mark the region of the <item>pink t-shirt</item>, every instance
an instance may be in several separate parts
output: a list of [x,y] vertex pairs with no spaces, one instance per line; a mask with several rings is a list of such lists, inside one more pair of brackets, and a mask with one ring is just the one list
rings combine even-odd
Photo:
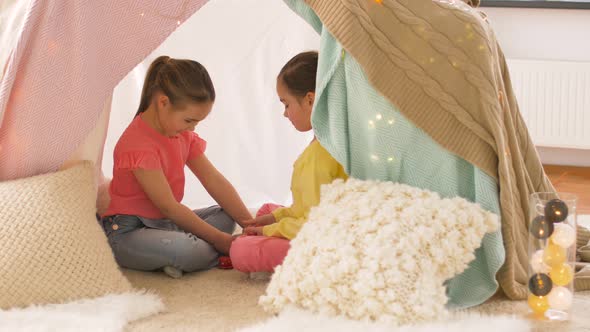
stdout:
[[109,190],[111,200],[108,208],[104,216],[121,214],[142,216],[147,218],[156,219],[165,218],[143,190],[132,172],[135,169],[161,169],[167,179],[176,201],[181,202],[183,198],[185,181],[184,168],[188,161],[204,153],[207,143],[195,133],[190,131],[186,131],[174,137],[168,137],[160,133],[146,123],[140,116],[136,116],[120,138],[114,150],[114,158],[113,177]]

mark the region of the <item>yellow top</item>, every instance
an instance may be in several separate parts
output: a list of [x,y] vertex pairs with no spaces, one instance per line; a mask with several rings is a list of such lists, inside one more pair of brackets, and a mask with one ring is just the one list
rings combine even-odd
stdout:
[[294,163],[291,184],[293,203],[290,207],[280,208],[272,212],[277,222],[263,227],[263,234],[266,236],[280,237],[288,239],[294,238],[300,229],[307,220],[310,208],[319,204],[320,199],[320,185],[332,183],[336,179],[347,179],[347,176],[343,168],[320,144],[317,140],[314,140],[303,152]]

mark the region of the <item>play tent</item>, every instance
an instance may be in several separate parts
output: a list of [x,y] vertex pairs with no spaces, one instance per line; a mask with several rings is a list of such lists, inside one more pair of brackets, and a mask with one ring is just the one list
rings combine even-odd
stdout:
[[[497,177],[500,184],[504,238],[508,254],[504,280],[516,298],[525,298],[525,267],[526,198],[531,191],[553,190],[544,175],[537,155],[518,110],[511,88],[505,61],[486,19],[470,8],[479,1],[444,1],[388,2],[379,8],[380,1],[362,1],[334,2],[335,8],[325,2],[309,0],[310,4],[343,47],[342,52],[349,51],[360,64],[377,90],[442,146],[474,165],[480,166],[490,177]],[[150,6],[120,3],[66,5],[62,3],[38,2],[30,10],[21,38],[11,57],[0,89],[0,117],[2,116],[0,175],[1,179],[11,179],[54,170],[70,159],[100,159],[111,100],[125,99],[115,114],[126,114],[114,121],[121,130],[129,121],[139,86],[125,88],[125,82],[113,96],[113,89],[127,73],[150,54],[171,33],[203,5],[204,1],[153,2]],[[305,143],[305,137],[294,143],[282,134],[288,130],[269,120],[278,103],[272,93],[275,74],[286,59],[307,46],[317,46],[317,37],[296,18],[276,16],[274,10],[257,6],[260,2],[241,8],[235,2],[236,17],[230,17],[225,38],[218,35],[208,43],[199,44],[202,39],[224,30],[221,20],[230,10],[220,9],[202,29],[203,37],[191,29],[177,41],[182,54],[190,45],[198,55],[204,49],[210,50],[211,64],[201,60],[210,68],[215,81],[227,82],[227,103],[219,103],[220,115],[211,125],[208,139],[227,143],[222,146],[210,146],[224,171],[253,206],[269,199],[284,200],[279,190],[271,195],[257,188],[286,188],[288,161]],[[357,136],[347,129],[326,133],[332,121],[340,119],[328,118],[323,124],[324,136],[340,136],[340,142],[328,141],[327,149],[341,162],[349,139],[374,137],[369,147],[379,149],[391,143],[392,131],[387,131],[388,139],[360,130]],[[347,169],[382,159],[364,153],[352,163],[342,162]],[[310,33],[297,47],[291,45],[291,39],[283,39],[289,31],[302,38],[305,28]],[[299,148],[278,164],[275,157],[291,150],[287,143]],[[145,65],[131,72],[140,83]],[[260,19],[245,18],[247,9],[262,15]],[[65,29],[52,17],[60,16],[72,29]],[[259,33],[252,33],[255,24],[269,22]],[[463,43],[452,33],[458,33],[475,42]],[[352,104],[349,99],[334,109],[341,111]],[[360,104],[356,110],[356,115],[368,116]],[[217,78],[214,69],[217,65],[224,78]],[[283,4],[268,2],[280,12]],[[362,82],[365,78],[359,74],[352,82]],[[117,136],[115,129],[109,137],[113,143]],[[286,32],[275,30],[274,25],[287,28]],[[287,54],[277,56],[275,48]],[[437,177],[415,176],[424,180]],[[456,17],[447,21],[448,13]],[[323,79],[331,73],[321,72]],[[340,52],[330,54],[337,59]],[[221,95],[224,87],[217,85]]]

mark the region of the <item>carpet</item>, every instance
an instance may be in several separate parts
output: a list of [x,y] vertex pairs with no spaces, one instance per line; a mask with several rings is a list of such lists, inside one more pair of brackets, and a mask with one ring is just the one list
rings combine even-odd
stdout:
[[355,321],[342,317],[330,317],[319,315],[314,315],[309,312],[290,307],[286,309],[277,317],[269,319],[267,322],[248,328],[240,330],[239,332],[272,332],[276,331],[287,332],[298,332],[302,331],[311,332],[329,331],[348,332],[355,332],[359,331],[368,332],[442,332],[450,331],[461,332],[471,332],[476,330],[479,332],[526,332],[530,330],[529,323],[525,319],[508,316],[487,317],[479,314],[465,314],[448,321],[436,323],[431,323],[413,326],[405,326],[397,328],[393,328],[373,322],[363,322]]
[[[119,332],[158,331],[200,331],[233,332],[241,329],[245,332],[264,331],[259,329],[262,324],[278,324],[280,320],[270,320],[272,316],[264,312],[258,304],[258,298],[264,293],[268,280],[251,280],[246,275],[234,270],[224,270],[214,269],[206,272],[186,274],[182,279],[172,279],[161,273],[149,273],[127,270],[123,271],[135,288],[148,289],[161,298],[162,302],[152,294],[138,294],[126,296],[113,295],[93,300],[87,300],[57,305],[0,311],[0,332],[91,331]],[[535,320],[527,315],[527,304],[523,301],[510,301],[497,295],[486,303],[466,312],[469,315],[509,315],[504,318],[493,317],[494,324],[506,324],[515,323],[511,316],[527,319],[535,332],[550,331],[571,332],[576,331],[590,331],[590,316],[587,311],[590,306],[590,292],[579,292],[575,294],[571,321],[564,322],[548,322]],[[489,319],[483,317],[462,321],[464,327],[479,321],[479,326],[470,330],[481,332],[492,324]],[[298,329],[297,332],[314,331],[311,327]],[[398,330],[397,332],[416,332],[425,330]],[[299,319],[303,322],[307,314],[302,314]],[[521,325],[510,325],[515,329]],[[505,328],[497,331],[508,332]]]
[[[268,280],[250,280],[246,275],[234,270],[213,269],[209,271],[186,274],[182,279],[172,279],[159,272],[148,273],[129,270],[122,270],[133,286],[139,289],[148,289],[151,293],[138,293],[123,295],[112,295],[93,300],[85,300],[65,304],[0,311],[0,332],[43,331],[107,331],[111,332],[166,331],[202,331],[231,332],[241,330],[252,332],[267,323],[273,324],[279,321],[262,310],[258,303],[258,298],[264,293]],[[590,331],[590,316],[587,311],[590,306],[590,292],[575,292],[571,321],[562,322],[550,322],[536,320],[529,316],[526,301],[511,301],[497,295],[482,305],[467,311],[467,314],[480,315],[508,315],[508,321],[514,316],[527,319],[534,332],[552,331],[569,332]],[[483,332],[490,322],[482,318],[475,318],[479,323],[476,332]],[[313,331],[299,328],[298,332]],[[496,329],[497,331],[508,332],[508,330]],[[587,217],[583,221],[590,221]]]
[[[172,279],[161,273],[147,273],[125,270],[124,273],[135,287],[146,288],[155,291],[162,297],[167,309],[160,313],[131,323],[126,330],[130,332],[163,330],[170,331],[200,331],[232,332],[247,328],[255,328],[273,317],[265,312],[257,305],[258,299],[264,292],[268,281],[249,279],[245,274],[232,270],[214,269],[206,272],[187,274],[181,279]],[[571,321],[557,322],[538,321],[527,315],[528,309],[526,301],[511,301],[501,296],[495,296],[486,303],[465,312],[468,315],[506,315],[526,319],[535,332],[552,331],[569,332],[590,331],[590,316],[587,311],[590,306],[590,292],[579,292],[575,294]],[[481,332],[484,327],[486,320],[479,319],[481,325],[474,331]],[[315,331],[301,329],[297,332]],[[258,330],[243,330],[250,332]]]

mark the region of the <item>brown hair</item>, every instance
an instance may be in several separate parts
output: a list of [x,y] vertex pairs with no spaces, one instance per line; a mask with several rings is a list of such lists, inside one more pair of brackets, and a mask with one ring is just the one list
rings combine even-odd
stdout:
[[168,56],[160,56],[152,62],[147,72],[142,91],[139,107],[136,116],[147,110],[155,92],[160,91],[168,97],[172,105],[181,105],[187,102],[193,102],[197,103],[212,102],[215,100],[215,92],[213,84],[207,70],[199,63],[193,60],[181,59],[175,59]]
[[301,98],[305,96],[309,92],[315,92],[316,82],[316,77],[318,62],[318,51],[309,51],[307,52],[299,53],[284,65],[279,74],[277,79],[282,79],[289,91],[295,96]]

